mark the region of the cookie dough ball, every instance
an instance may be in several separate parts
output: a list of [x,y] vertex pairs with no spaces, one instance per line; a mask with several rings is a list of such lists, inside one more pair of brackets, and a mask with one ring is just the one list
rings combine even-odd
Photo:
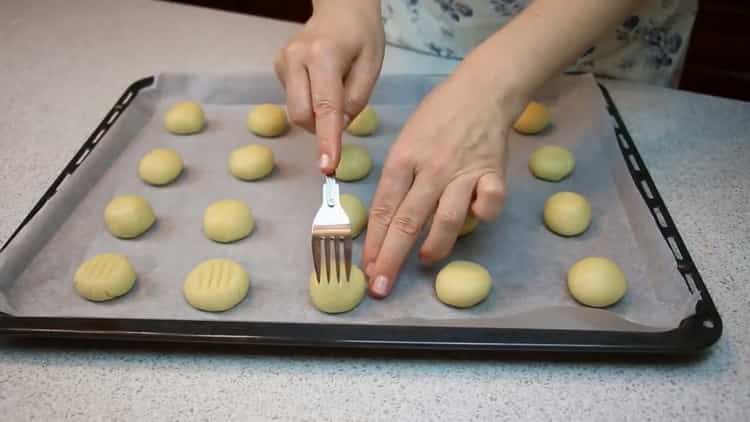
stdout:
[[144,156],[139,163],[138,172],[141,179],[150,184],[158,186],[169,184],[179,176],[183,169],[183,162],[181,156],[174,150],[166,148],[158,148],[151,151]]
[[285,110],[281,106],[274,104],[260,104],[250,111],[247,117],[247,126],[250,131],[258,135],[265,137],[276,137],[281,135],[287,130],[288,126],[287,118]]
[[373,165],[373,160],[368,150],[362,146],[354,144],[343,144],[341,152],[341,158],[338,166],[335,172],[335,176],[338,180],[345,181],[354,181],[362,179],[368,175]]
[[240,303],[246,297],[250,284],[249,275],[240,264],[228,259],[211,259],[198,264],[188,275],[183,286],[183,293],[188,303],[197,309],[205,311],[216,312],[226,311]]
[[591,307],[605,307],[615,304],[623,297],[627,290],[627,283],[624,273],[615,263],[608,259],[600,257],[587,257],[577,262],[569,269],[567,277],[568,288],[571,294],[578,302]]
[[553,182],[557,182],[567,177],[573,171],[575,164],[575,160],[571,152],[564,148],[557,146],[543,146],[535,151],[531,156],[529,162],[529,168],[533,175],[540,179]]
[[115,237],[128,239],[137,237],[148,230],[152,226],[156,219],[153,209],[147,200],[138,195],[124,195],[113,198],[106,207],[104,214],[105,223],[109,232]]
[[514,130],[522,134],[528,134],[526,135],[536,134],[544,130],[549,124],[551,120],[550,114],[545,106],[537,102],[532,101],[527,106],[512,126]]
[[375,110],[368,105],[352,120],[346,130],[351,134],[357,136],[368,136],[372,134],[377,130],[378,124],[378,118]]
[[438,299],[445,304],[455,307],[462,308],[466,308],[474,306],[480,303],[489,295],[492,285],[492,279],[490,273],[481,265],[468,261],[457,260],[449,263],[437,275],[435,284],[435,288]]
[[107,301],[126,294],[132,289],[136,280],[136,273],[126,256],[118,254],[101,254],[93,257],[82,264],[75,273],[74,280],[74,287],[80,296],[93,301]]
[[468,214],[459,232],[458,236],[461,237],[469,234],[473,232],[479,224],[479,220],[474,216],[470,214]]
[[324,264],[321,269],[321,282],[318,282],[315,272],[311,273],[309,284],[309,292],[313,305],[320,311],[333,314],[347,312],[355,308],[362,300],[366,291],[366,286],[365,277],[362,271],[356,266],[352,265],[348,282],[345,277],[345,267],[342,261],[339,271],[340,280],[335,277],[335,273],[329,278]]
[[238,179],[249,181],[264,178],[272,172],[274,164],[274,158],[273,151],[267,146],[257,144],[253,144],[240,148],[236,149],[230,154],[229,163],[230,172]]
[[353,195],[349,194],[340,194],[340,203],[349,218],[352,230],[352,238],[356,238],[362,232],[366,225],[368,216],[366,208],[360,199]]
[[165,113],[164,124],[166,129],[173,134],[184,135],[196,133],[201,131],[205,124],[205,120],[204,113],[199,103],[188,101],[184,101],[175,104]]
[[211,204],[205,211],[203,221],[204,233],[210,239],[222,243],[230,243],[241,239],[249,235],[254,227],[254,219],[250,208],[241,201],[232,199],[226,199]]
[[591,219],[591,207],[587,199],[579,194],[571,192],[558,192],[546,200],[544,207],[544,221],[547,227],[552,231],[563,236],[576,236],[581,234],[589,227]]

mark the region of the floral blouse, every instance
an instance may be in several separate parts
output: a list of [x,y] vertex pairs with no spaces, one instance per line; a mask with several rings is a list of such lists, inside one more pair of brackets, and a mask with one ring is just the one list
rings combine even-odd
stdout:
[[[584,53],[569,70],[592,72],[598,75],[620,79],[633,80],[662,85],[672,85],[677,81],[684,59],[692,27],[697,11],[697,0],[647,0],[635,13]],[[514,16],[523,10],[531,0],[382,0],[382,13],[387,42],[395,45],[448,58],[460,59],[474,47],[498,30]]]

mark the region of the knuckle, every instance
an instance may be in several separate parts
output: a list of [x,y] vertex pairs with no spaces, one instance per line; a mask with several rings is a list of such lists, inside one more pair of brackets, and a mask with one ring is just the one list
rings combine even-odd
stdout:
[[436,179],[445,172],[447,167],[445,162],[441,160],[432,160],[426,163],[422,169],[422,171],[425,175],[431,179]]
[[405,149],[396,147],[389,154],[386,162],[385,167],[383,174],[385,175],[389,174],[393,170],[398,170],[410,167],[411,165],[411,155]]
[[455,161],[442,155],[426,160],[422,160],[419,165],[418,171],[424,175],[427,178],[435,180],[447,180],[451,174],[453,174],[455,169],[453,163]]
[[291,60],[300,58],[304,56],[307,49],[307,45],[303,42],[299,41],[293,41],[287,45],[284,49],[283,53],[286,58]]
[[350,95],[346,100],[346,109],[352,113],[352,118],[356,117],[356,115],[364,109],[367,104],[367,100],[364,96],[356,95]]
[[457,212],[453,210],[438,210],[435,215],[434,219],[437,224],[441,226],[451,229],[461,227],[465,219]]
[[387,205],[378,205],[372,207],[369,211],[371,221],[383,227],[389,226],[393,217],[394,212],[394,208]]
[[316,95],[313,101],[313,107],[316,114],[320,115],[324,115],[329,114],[335,112],[337,108],[333,102],[330,97],[320,95]]
[[499,202],[504,200],[506,196],[505,184],[502,182],[497,184],[489,186],[483,187],[480,191],[481,195],[485,196],[489,200],[494,202],[495,201]]
[[310,45],[310,49],[311,53],[317,56],[324,56],[330,54],[335,50],[335,46],[333,42],[327,39],[319,38],[312,41]]
[[409,216],[404,215],[400,215],[393,218],[391,225],[395,230],[402,234],[406,235],[410,237],[416,237],[420,230],[420,224],[413,218]]

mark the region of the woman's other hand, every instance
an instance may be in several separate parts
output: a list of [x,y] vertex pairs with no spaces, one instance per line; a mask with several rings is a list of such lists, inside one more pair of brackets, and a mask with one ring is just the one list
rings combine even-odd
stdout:
[[505,176],[506,144],[511,123],[525,104],[525,98],[499,90],[497,82],[481,75],[484,70],[479,66],[461,66],[452,76],[437,87],[425,98],[403,128],[388,154],[371,208],[363,256],[363,264],[370,279],[370,295],[381,299],[389,294],[401,268],[422,229],[432,217],[428,235],[418,251],[420,259],[428,263],[442,259],[450,253],[469,211],[482,221],[494,220],[501,211],[506,197]]
[[382,66],[385,42],[380,13],[380,0],[316,0],[313,15],[298,34],[280,51],[275,63],[275,70],[286,91],[288,112],[292,122],[317,135],[321,173],[332,174],[339,162],[341,146],[341,135],[346,126],[366,105]]

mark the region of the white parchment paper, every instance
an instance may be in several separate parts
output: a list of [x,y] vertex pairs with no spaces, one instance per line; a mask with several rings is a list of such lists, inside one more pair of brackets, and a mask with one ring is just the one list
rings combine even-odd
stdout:
[[[442,305],[434,296],[434,276],[443,264],[424,268],[412,254],[391,297],[380,302],[367,298],[353,312],[336,316],[321,314],[310,305],[306,288],[311,266],[309,239],[311,220],[320,203],[321,178],[317,171],[314,138],[297,127],[278,139],[263,139],[246,131],[245,116],[254,103],[285,103],[282,89],[271,74],[218,76],[160,74],[155,85],[141,92],[81,166],[67,179],[53,199],[0,257],[0,310],[14,315],[45,316],[311,322],[627,330],[644,331],[673,328],[693,312],[696,299],[685,286],[670,251],[626,169],[600,92],[591,76],[565,76],[548,83],[537,96],[552,111],[554,125],[539,136],[511,135],[508,176],[509,198],[500,220],[480,226],[474,234],[459,240],[451,259],[469,259],[487,267],[495,280],[489,299],[473,309],[459,310]],[[420,100],[441,79],[435,76],[387,76],[380,80],[371,101],[382,122],[376,135],[365,139],[344,135],[344,141],[366,145],[375,159],[375,168],[364,181],[340,184],[342,192],[356,194],[369,206],[388,148]],[[250,295],[233,310],[215,314],[195,310],[184,301],[181,288],[185,277],[200,261],[218,256],[241,262],[251,275]],[[566,270],[579,259],[592,255],[611,257],[622,267],[629,281],[629,291],[621,302],[606,310],[587,309],[577,304],[568,294],[565,281]],[[93,303],[80,298],[73,289],[73,273],[85,259],[103,252],[124,253],[132,260],[138,274],[137,286],[127,296],[105,303]],[[253,209],[257,228],[249,238],[225,246],[207,240],[201,232],[202,212],[211,202],[226,198],[242,199]],[[563,189],[579,192],[592,202],[593,226],[579,238],[563,238],[550,233],[541,222],[545,198]],[[105,229],[102,211],[113,195],[141,194],[151,202],[159,220],[149,232],[134,240],[115,239]],[[270,178],[255,183],[233,179],[226,166],[230,151],[251,142],[271,146],[278,165]],[[147,186],[136,176],[138,159],[154,147],[172,147],[181,153],[187,168],[175,184],[164,187]],[[531,152],[543,144],[561,145],[572,150],[578,163],[572,176],[558,184],[533,179],[526,165]],[[186,98],[202,102],[209,123],[202,133],[190,136],[171,135],[162,128],[163,114],[170,104]],[[355,257],[358,263],[364,235],[355,242]]]

